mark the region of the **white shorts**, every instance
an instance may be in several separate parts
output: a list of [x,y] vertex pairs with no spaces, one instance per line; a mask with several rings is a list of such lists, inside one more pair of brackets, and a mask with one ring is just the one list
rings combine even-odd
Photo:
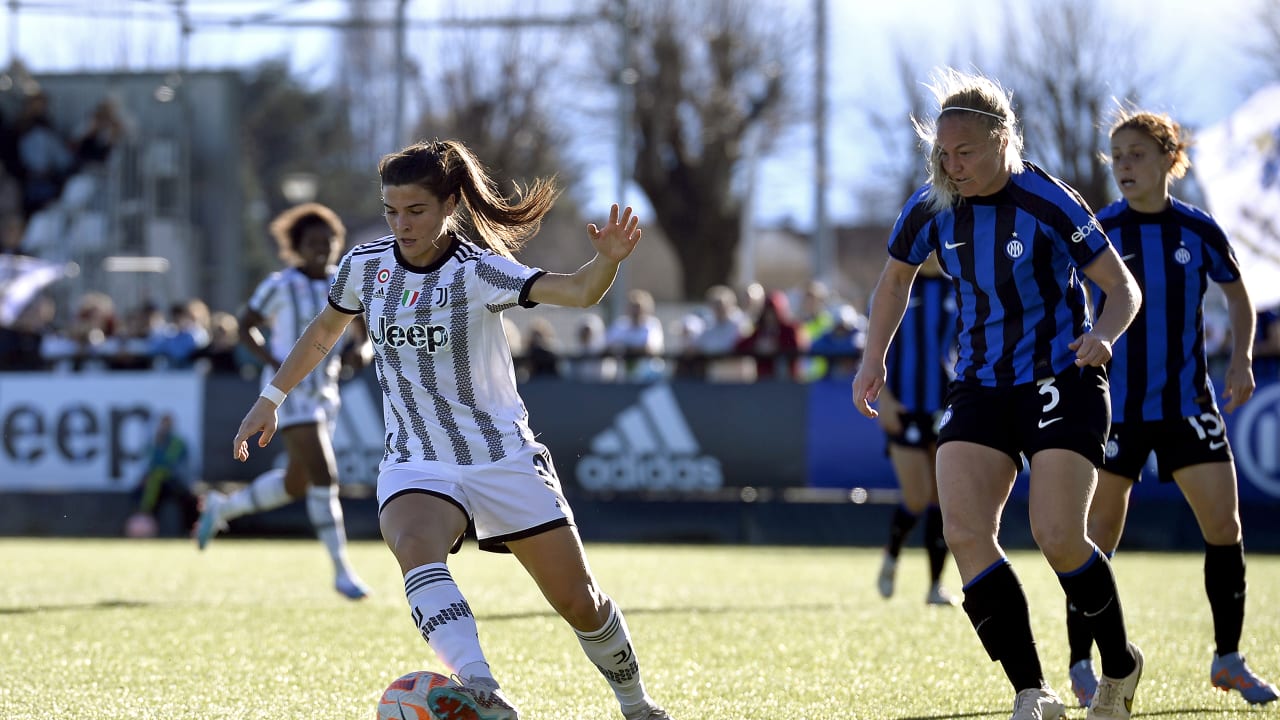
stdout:
[[506,459],[493,463],[469,466],[430,461],[411,461],[389,465],[381,469],[377,481],[377,496],[379,511],[393,498],[406,493],[418,492],[435,495],[451,502],[467,515],[474,526],[480,549],[495,552],[508,552],[504,542],[534,536],[555,528],[573,525],[573,514],[565,497],[547,448],[539,443],[531,443]]
[[327,423],[331,433],[336,424],[341,403],[338,388],[334,385],[318,392],[310,389],[298,388],[288,394],[284,402],[277,410],[277,430],[297,425],[313,423]]

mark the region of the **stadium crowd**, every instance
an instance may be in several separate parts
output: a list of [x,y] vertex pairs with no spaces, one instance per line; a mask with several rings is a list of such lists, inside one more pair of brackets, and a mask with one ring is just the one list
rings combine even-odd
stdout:
[[[76,296],[50,291],[62,273],[57,234],[48,232],[60,210],[82,204],[102,187],[105,164],[130,127],[117,101],[105,96],[74,133],[61,134],[50,119],[49,97],[39,90],[25,94],[11,120],[0,106],[0,371],[186,369],[257,377],[260,363],[238,343],[240,330],[235,312],[211,309],[198,297],[164,306],[152,299],[124,309],[103,289],[81,287]],[[707,290],[702,303],[659,303],[643,288],[628,292],[625,312],[610,321],[599,310],[577,311],[568,317],[534,311],[507,318],[508,335],[521,380],[555,377],[592,382],[650,382],[665,378],[698,379],[716,382],[752,382],[765,379],[806,382],[826,378],[852,379],[861,358],[866,308],[835,294],[821,281],[813,280],[799,288],[767,289],[756,282],[737,289],[721,284]],[[1259,378],[1280,376],[1280,307],[1259,310],[1256,354]],[[1223,362],[1230,344],[1225,313],[1206,316],[1210,359]]]

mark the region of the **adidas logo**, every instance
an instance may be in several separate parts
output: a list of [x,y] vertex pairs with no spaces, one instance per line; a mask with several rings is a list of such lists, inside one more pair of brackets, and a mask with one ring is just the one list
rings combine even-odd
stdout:
[[583,489],[600,492],[615,491],[704,491],[720,489],[725,482],[718,458],[703,455],[669,385],[660,384],[644,389],[636,404],[621,411],[610,426],[591,440],[591,452],[580,459],[575,468],[576,480]]

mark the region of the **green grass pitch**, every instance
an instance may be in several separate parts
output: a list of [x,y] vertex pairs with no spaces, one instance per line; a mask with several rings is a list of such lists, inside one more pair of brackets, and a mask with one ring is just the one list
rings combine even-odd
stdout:
[[[10,720],[372,718],[379,691],[393,678],[412,669],[444,670],[412,626],[396,564],[384,546],[373,542],[354,543],[351,558],[376,595],[361,603],[348,602],[332,591],[327,556],[317,542],[223,539],[199,554],[189,542],[0,539],[0,717]],[[914,547],[903,554],[896,597],[883,601],[874,590],[880,552],[863,548],[793,548],[590,544],[587,551],[598,579],[625,610],[650,692],[679,720],[764,720],[1008,718],[1013,696],[998,666],[988,661],[962,610],[925,606],[925,557]],[[513,558],[479,552],[471,543],[450,564],[478,619],[481,638],[500,682],[528,720],[616,720],[620,715],[609,688],[585,659],[567,625],[552,613]],[[1135,705],[1138,718],[1280,718],[1280,708],[1250,709],[1239,697],[1211,690],[1207,679],[1213,639],[1198,554],[1120,553],[1116,566],[1132,636],[1144,649],[1148,665]],[[1065,696],[1069,694],[1062,592],[1043,560],[1032,552],[1011,555],[1031,602],[1034,627],[1048,679]],[[1274,680],[1280,677],[1280,556],[1252,555],[1244,650],[1256,670]],[[958,591],[953,569],[947,583]]]

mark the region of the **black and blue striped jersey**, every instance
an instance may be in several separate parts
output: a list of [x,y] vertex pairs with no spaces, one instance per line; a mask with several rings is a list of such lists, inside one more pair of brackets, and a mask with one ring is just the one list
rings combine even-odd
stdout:
[[910,198],[897,219],[888,246],[892,258],[918,265],[936,250],[946,273],[953,278],[958,312],[958,356],[955,369],[957,380],[995,387],[1019,385],[1060,374],[1076,360],[1068,345],[1093,326],[1080,271],[1108,247],[1108,240],[1088,206],[1076,191],[1029,162],[1013,176],[1004,188],[989,196],[967,198],[941,211],[930,210],[926,201],[928,186],[922,187]]
[[943,276],[918,276],[913,284],[907,307],[895,338],[886,356],[886,387],[904,407],[906,412],[933,413],[943,407],[955,354],[956,309],[951,278]]
[[1116,201],[1097,214],[1101,225],[1142,290],[1144,302],[1130,327],[1114,345],[1110,370],[1113,421],[1150,421],[1195,416],[1216,405],[1206,362],[1203,305],[1209,279],[1222,284],[1241,279],[1239,264],[1223,230],[1206,212],[1173,198],[1166,210],[1153,214],[1134,211],[1125,200]]

